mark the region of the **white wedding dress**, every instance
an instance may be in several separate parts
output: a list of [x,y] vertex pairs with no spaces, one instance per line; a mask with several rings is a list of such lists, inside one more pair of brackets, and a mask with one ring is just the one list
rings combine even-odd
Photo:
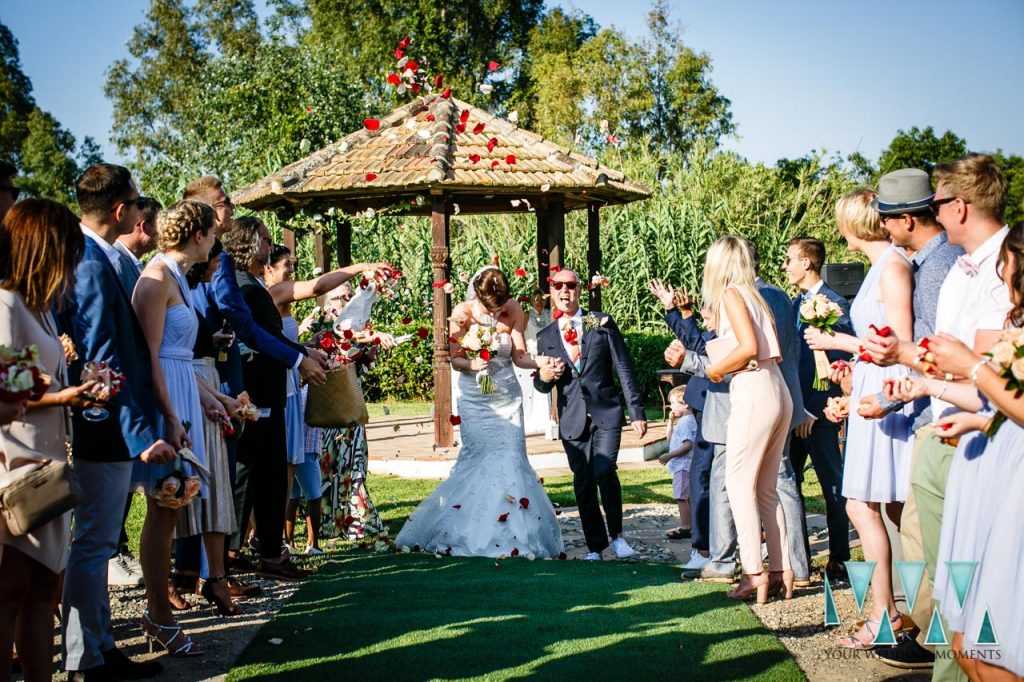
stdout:
[[[509,334],[499,334],[499,344],[489,363],[488,370],[495,386],[492,394],[481,393],[476,372],[458,372],[459,389],[458,406],[462,447],[449,477],[415,509],[396,539],[397,546],[457,556],[528,556],[557,558],[564,548],[561,533],[552,504],[527,459],[523,423],[522,393],[511,360],[511,342]],[[494,318],[483,318],[481,323],[494,325]]]

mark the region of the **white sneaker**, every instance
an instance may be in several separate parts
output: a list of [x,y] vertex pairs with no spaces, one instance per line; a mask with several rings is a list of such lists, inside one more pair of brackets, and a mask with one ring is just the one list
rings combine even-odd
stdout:
[[584,560],[589,561],[601,561],[602,559],[601,553],[597,552],[589,552],[584,558]]
[[288,555],[300,555],[301,553],[299,549],[292,545],[285,543],[284,548]]
[[320,556],[324,554],[324,552],[318,548],[311,545],[307,546],[304,552],[304,555],[309,556]]
[[125,562],[133,573],[142,576],[142,568],[140,563],[136,557],[129,552],[125,552],[120,554],[121,557]]
[[634,556],[636,553],[621,536],[613,540],[610,547],[618,559],[625,559]]
[[698,571],[702,569],[710,563],[710,558],[701,556],[697,551],[693,551],[687,564],[682,567],[684,571]]
[[108,585],[116,585],[139,586],[144,584],[144,579],[141,571],[135,572],[126,560],[123,555],[118,555],[108,560]]

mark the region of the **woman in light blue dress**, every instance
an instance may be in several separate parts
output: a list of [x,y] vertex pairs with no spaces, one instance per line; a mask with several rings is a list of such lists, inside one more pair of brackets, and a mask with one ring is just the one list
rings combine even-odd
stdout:
[[[161,212],[157,220],[159,252],[141,274],[133,295],[133,305],[149,347],[156,400],[159,413],[155,431],[177,450],[190,448],[201,470],[186,461],[158,464],[136,461],[133,470],[133,484],[147,494],[147,512],[141,538],[140,555],[146,586],[147,608],[143,616],[143,633],[148,640],[165,648],[174,657],[196,656],[203,652],[178,626],[171,611],[167,588],[172,539],[180,508],[158,503],[156,496],[165,490],[170,477],[178,476],[180,493],[188,489],[190,479],[206,473],[204,419],[197,380],[192,365],[193,349],[199,325],[191,300],[185,274],[194,263],[207,260],[215,239],[213,210],[206,204],[184,200]],[[205,494],[201,486],[197,494]]]
[[[878,397],[886,379],[904,377],[910,372],[903,366],[882,367],[861,360],[854,365],[843,475],[843,496],[847,498],[848,514],[862,541],[865,561],[877,561],[871,581],[873,610],[863,627],[852,636],[841,638],[838,644],[844,648],[871,649],[883,616],[889,618],[893,630],[900,631],[904,625],[895,604],[891,572],[891,548],[882,518],[883,506],[887,515],[897,524],[909,487],[910,466],[913,450],[913,432],[909,405],[878,420],[864,417],[878,411]],[[912,268],[903,251],[889,243],[879,215],[870,205],[877,193],[869,189],[859,189],[843,197],[836,205],[838,229],[852,251],[865,254],[872,264],[851,307],[851,318],[857,337],[843,334],[827,335],[811,326],[804,332],[811,350],[839,350],[857,354],[871,325],[880,330],[888,326],[899,339],[912,339]]]

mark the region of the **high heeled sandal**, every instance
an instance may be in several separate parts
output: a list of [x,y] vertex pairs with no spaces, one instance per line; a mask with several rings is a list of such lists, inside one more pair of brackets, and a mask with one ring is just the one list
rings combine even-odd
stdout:
[[[840,648],[865,651],[874,649],[876,646],[873,641],[877,638],[881,623],[881,618],[877,619],[867,619],[863,622],[863,626],[854,634],[849,636],[841,637],[837,640],[837,644]],[[898,613],[894,616],[885,616],[889,618],[890,625],[895,633],[903,629],[901,614]],[[870,641],[866,643],[858,636],[865,629],[870,636]]]
[[241,609],[230,601],[230,595],[226,601],[214,592],[213,586],[219,583],[224,583],[227,589],[227,575],[215,576],[204,580],[200,579],[198,587],[200,595],[206,599],[211,604],[215,606],[218,613],[223,616],[235,616],[241,614]]
[[792,571],[769,571],[768,599],[780,598],[786,600],[792,599],[794,591],[794,577]]
[[[157,644],[166,650],[170,656],[182,658],[201,656],[203,652],[199,646],[188,635],[184,633],[179,625],[167,626],[156,623],[152,620],[148,610],[143,613],[142,624],[143,635],[149,645],[149,652],[153,654],[154,644]],[[151,628],[156,630],[151,632]]]
[[[752,594],[756,595],[756,603],[761,604],[767,603],[768,597],[769,578],[763,572],[756,574],[746,574],[743,578],[738,586],[733,590],[725,593],[727,597],[738,600],[747,600]],[[742,580],[745,579],[751,581],[744,587]],[[754,577],[759,578],[763,578],[763,581],[755,582]]]

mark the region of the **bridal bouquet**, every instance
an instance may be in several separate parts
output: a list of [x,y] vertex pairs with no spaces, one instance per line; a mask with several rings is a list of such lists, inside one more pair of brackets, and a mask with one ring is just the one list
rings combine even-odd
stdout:
[[[986,354],[996,366],[996,370],[1000,377],[1006,380],[1005,390],[1015,392],[1017,399],[1024,393],[1024,329],[1014,328],[1003,331],[999,339]],[[985,432],[989,438],[994,437],[1001,426],[1007,419],[1006,415],[997,410]]]
[[[496,327],[473,324],[458,342],[470,358],[479,357],[488,362],[491,358],[491,350],[497,342],[497,336]],[[477,374],[481,393],[488,394],[494,392],[494,385],[493,380],[486,367]]]
[[[800,309],[801,320],[809,326],[816,328],[826,334],[833,334],[833,328],[843,314],[841,307],[823,294],[817,294],[801,302]],[[813,386],[815,390],[827,391],[830,386],[829,375],[830,367],[826,352],[819,350],[813,352],[815,363],[815,376]]]
[[42,371],[39,358],[38,349],[35,345],[29,345],[18,352],[6,346],[0,345],[0,399],[10,402],[16,402],[27,399],[38,400],[46,391],[50,383],[50,378]]

